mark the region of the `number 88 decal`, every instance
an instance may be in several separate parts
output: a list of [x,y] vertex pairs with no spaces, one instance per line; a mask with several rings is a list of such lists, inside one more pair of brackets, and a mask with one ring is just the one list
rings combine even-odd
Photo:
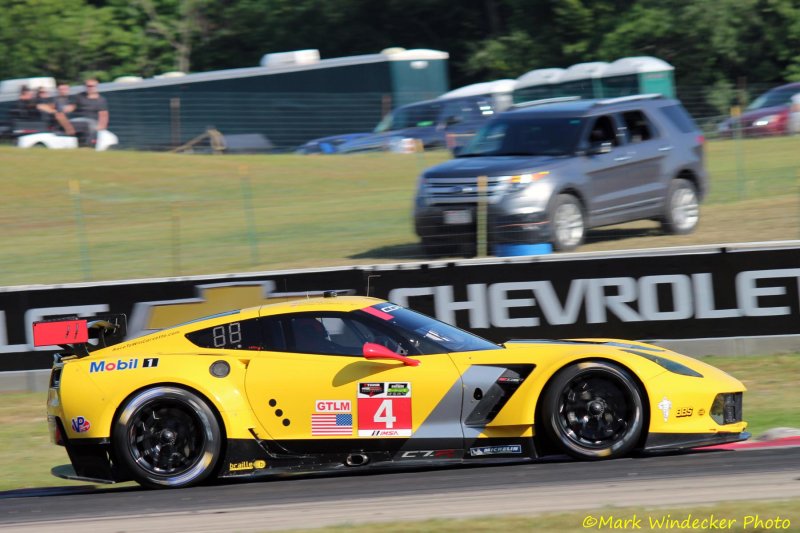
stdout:
[[410,383],[384,382],[386,383],[359,383],[357,403],[358,409],[358,436],[363,437],[412,436],[411,391]]
[[238,347],[242,341],[241,326],[240,322],[235,322],[225,325],[217,326],[212,329],[212,334],[213,346],[216,348],[231,347]]

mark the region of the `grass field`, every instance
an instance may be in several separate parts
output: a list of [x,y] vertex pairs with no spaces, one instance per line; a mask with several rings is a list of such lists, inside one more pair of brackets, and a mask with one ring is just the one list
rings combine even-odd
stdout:
[[[73,485],[77,483],[52,477],[49,473],[51,466],[69,463],[65,449],[49,442],[45,411],[46,393],[6,393],[0,395],[0,473],[0,490],[23,488]],[[800,390],[797,386],[797,377],[800,373],[800,354],[739,357],[710,356],[704,360],[724,370],[743,381],[748,389],[744,402],[745,419],[749,422],[748,430],[757,436],[774,427],[791,427],[800,428],[800,412],[796,409],[800,402]]]
[[[22,150],[0,146],[0,226],[0,286],[328,266],[415,260],[423,257],[412,228],[411,211],[416,179],[422,170],[449,157],[444,151],[413,155],[371,154],[344,156],[209,156],[119,151],[115,152]],[[707,151],[708,168],[713,181],[699,231],[689,236],[661,236],[654,222],[640,222],[590,232],[585,251],[790,239],[800,239],[800,157],[796,138],[783,138],[708,142]]]

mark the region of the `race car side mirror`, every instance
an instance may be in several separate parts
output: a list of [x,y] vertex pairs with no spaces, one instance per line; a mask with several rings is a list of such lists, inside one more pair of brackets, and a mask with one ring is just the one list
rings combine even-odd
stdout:
[[398,354],[382,345],[368,342],[363,345],[363,356],[369,360],[394,360],[402,362],[405,366],[418,366],[420,361]]

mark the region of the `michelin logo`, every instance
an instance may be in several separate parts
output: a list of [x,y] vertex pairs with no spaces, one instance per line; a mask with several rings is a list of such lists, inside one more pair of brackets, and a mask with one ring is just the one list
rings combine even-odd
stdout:
[[504,445],[502,446],[488,446],[484,447],[470,448],[470,456],[504,455],[505,454],[522,454],[522,449],[521,445]]

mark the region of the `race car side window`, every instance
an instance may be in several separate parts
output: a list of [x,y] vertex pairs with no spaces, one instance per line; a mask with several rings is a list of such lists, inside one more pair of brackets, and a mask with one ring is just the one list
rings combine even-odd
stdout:
[[379,343],[398,353],[415,355],[420,353],[414,344],[387,325],[367,321],[350,313],[343,313],[325,311],[289,314],[276,317],[265,317],[261,319],[263,350],[324,355],[362,357],[365,343]]
[[263,344],[261,330],[256,319],[246,319],[217,325],[199,330],[186,334],[188,340],[199,347],[217,349],[252,350],[260,350]]

